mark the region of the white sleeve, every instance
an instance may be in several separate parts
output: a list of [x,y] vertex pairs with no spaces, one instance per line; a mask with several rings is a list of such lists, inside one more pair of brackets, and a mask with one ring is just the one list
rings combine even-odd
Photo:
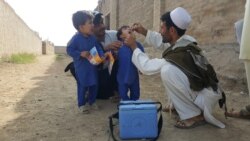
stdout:
[[105,47],[113,42],[118,41],[117,36],[116,38],[117,31],[113,30],[105,30],[105,39],[103,43],[104,48]]
[[116,34],[117,36],[117,31],[115,30],[106,30],[105,32],[107,33],[111,41],[113,42],[118,40]]
[[170,44],[168,43],[163,43],[162,40],[163,40],[161,34],[157,32],[148,30],[147,33],[145,40],[147,44],[149,44],[151,46],[156,47],[154,48],[164,50],[169,47],[170,47]]
[[161,69],[167,62],[166,63],[165,59],[159,59],[157,58],[153,59],[149,59],[149,57],[138,48],[134,50],[132,57],[132,61],[137,68],[144,74],[148,75],[152,75],[158,73],[160,73]]

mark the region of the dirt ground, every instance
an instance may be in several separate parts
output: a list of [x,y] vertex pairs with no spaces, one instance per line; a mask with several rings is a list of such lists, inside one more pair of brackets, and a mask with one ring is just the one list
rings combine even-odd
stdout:
[[[116,111],[116,104],[108,100],[98,100],[97,103],[101,108],[99,111],[95,111],[88,115],[80,113],[76,104],[76,83],[72,76],[68,73],[64,73],[64,68],[72,60],[65,56],[58,57],[52,55],[48,56],[39,56],[36,62],[31,64],[18,64],[0,63],[0,125],[0,141],[109,141],[108,116]],[[233,119],[231,118],[225,119],[223,115],[223,111],[217,107],[215,111],[215,116],[226,124],[226,129],[220,129],[208,124],[194,129],[184,130],[178,129],[174,127],[175,119],[166,113],[163,113],[164,125],[159,141],[245,141],[249,141],[250,137],[250,124],[249,120]],[[141,98],[158,100],[166,105],[166,99],[159,75],[151,76],[143,76],[141,78]],[[238,91],[230,91],[230,87],[226,92],[228,93],[228,107],[238,109],[247,104],[249,99],[247,95]]]

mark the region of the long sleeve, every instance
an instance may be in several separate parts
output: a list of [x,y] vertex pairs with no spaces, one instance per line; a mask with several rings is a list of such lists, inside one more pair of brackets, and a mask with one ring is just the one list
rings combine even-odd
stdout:
[[77,49],[77,45],[75,41],[74,40],[73,38],[68,44],[67,47],[67,54],[72,57],[72,58],[76,60],[80,58],[81,56],[81,52]]
[[157,58],[153,59],[149,59],[149,57],[138,48],[134,50],[132,57],[132,61],[137,68],[144,74],[148,75],[152,75],[155,74],[160,73],[161,69],[167,62],[163,59],[159,59]]
[[166,43],[163,43],[162,40],[163,40],[161,35],[160,33],[148,30],[145,40],[147,44],[149,44],[151,46],[155,47],[157,49],[164,50],[168,48],[169,46],[170,48],[170,44]]

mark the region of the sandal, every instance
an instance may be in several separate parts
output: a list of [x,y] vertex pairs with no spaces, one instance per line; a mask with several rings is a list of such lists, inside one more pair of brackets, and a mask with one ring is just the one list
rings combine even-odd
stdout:
[[183,121],[177,121],[177,123],[175,125],[176,128],[183,129],[189,129],[193,128],[206,124],[206,121],[204,120],[196,121],[190,125],[187,125],[186,120],[181,120]]

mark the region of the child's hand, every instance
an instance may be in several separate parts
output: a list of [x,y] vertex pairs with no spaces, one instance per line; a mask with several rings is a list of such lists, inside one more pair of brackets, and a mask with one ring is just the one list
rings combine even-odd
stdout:
[[81,57],[85,58],[89,58],[90,54],[88,51],[82,51],[81,53]]

